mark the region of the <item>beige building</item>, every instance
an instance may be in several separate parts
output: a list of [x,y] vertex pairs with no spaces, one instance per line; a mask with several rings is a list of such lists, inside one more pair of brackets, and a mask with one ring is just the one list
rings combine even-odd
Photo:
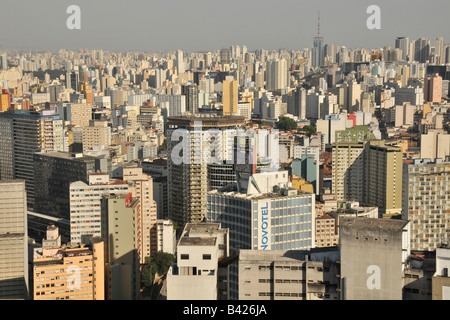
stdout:
[[228,299],[228,267],[220,268],[219,261],[228,257],[229,249],[228,243],[229,239],[228,229],[222,229],[219,223],[187,223],[177,245],[176,261],[169,270],[167,276],[167,300],[224,300]]
[[33,294],[34,300],[104,300],[105,296],[104,281],[104,245],[103,241],[93,241],[90,247],[82,245],[72,246],[61,245],[61,239],[59,233],[58,228],[54,226],[50,226],[47,230],[47,238],[43,240],[42,248],[34,248],[33,259]]
[[428,134],[422,134],[420,137],[420,154],[422,159],[430,159],[433,161],[437,158],[445,160],[446,156],[450,156],[450,135],[443,130],[428,130]]
[[110,180],[108,173],[91,173],[89,176],[89,183],[87,184],[82,181],[77,181],[70,184],[70,238],[71,244],[81,244],[84,236],[97,237],[102,237],[102,223],[105,223],[102,218],[101,213],[101,199],[104,194],[117,193],[129,194],[129,186],[125,181],[119,180]]
[[405,163],[403,167],[403,219],[411,221],[411,246],[412,250],[424,250],[433,251],[443,242],[450,240],[450,218],[449,214],[450,210],[450,182],[449,178],[450,170],[450,163],[438,162],[438,163],[425,160],[417,160],[412,163]]
[[0,300],[5,299],[29,299],[28,257],[27,196],[25,190],[25,181],[21,180],[0,180]]
[[130,186],[129,191],[132,193],[133,197],[140,199],[140,211],[139,216],[137,219],[137,246],[140,264],[144,264],[146,258],[157,252],[157,208],[156,203],[153,199],[153,179],[150,175],[143,174],[142,168],[134,167],[123,168],[123,178]]
[[336,196],[336,201],[360,201],[363,199],[365,183],[363,171],[364,167],[364,159],[363,155],[364,151],[364,143],[337,143],[333,145],[332,160],[332,191]]
[[338,248],[328,249],[299,250],[241,250],[239,256],[239,300],[339,300],[340,296],[339,289],[339,252]]
[[89,126],[82,128],[82,148],[83,152],[91,149],[96,146],[100,145],[107,146],[111,144],[111,129],[108,125],[107,121],[91,120]]
[[236,80],[224,80],[223,83],[223,115],[226,116],[233,115],[237,115],[238,113],[238,81]]
[[394,216],[400,216],[402,212],[402,178],[403,154],[400,147],[395,144],[389,143],[383,141],[370,141],[368,146],[367,169],[367,189],[364,203],[370,206],[377,206],[379,209],[379,214],[386,218]]
[[338,239],[337,226],[336,219],[328,214],[324,213],[324,214],[316,218],[316,225],[315,232],[316,230],[315,243],[315,247],[325,247],[336,246],[338,243]]
[[104,231],[102,238],[105,239],[106,245],[105,263],[106,263],[105,277],[106,281],[106,291],[105,295],[107,300],[136,300],[139,296],[139,282],[140,278],[139,271],[138,240],[139,241],[138,227],[139,223],[138,218],[140,214],[140,200],[133,197],[131,193],[129,194],[116,194],[104,195],[102,199],[102,214],[105,218]]

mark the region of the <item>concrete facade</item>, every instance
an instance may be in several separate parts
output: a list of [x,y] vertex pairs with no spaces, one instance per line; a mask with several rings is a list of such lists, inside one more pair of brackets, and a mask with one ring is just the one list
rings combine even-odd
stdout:
[[341,261],[341,277],[342,299],[347,300],[401,300],[403,283],[402,276],[404,269],[404,264],[410,252],[409,225],[408,221],[387,219],[353,218],[341,218],[339,223],[340,233]]

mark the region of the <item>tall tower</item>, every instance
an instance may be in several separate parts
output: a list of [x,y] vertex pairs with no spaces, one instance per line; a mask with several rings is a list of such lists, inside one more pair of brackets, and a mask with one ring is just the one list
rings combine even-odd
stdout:
[[314,45],[313,49],[312,62],[312,66],[314,67],[318,67],[324,65],[324,39],[320,34],[320,12],[319,10],[318,17],[318,32],[316,37],[314,37],[313,45]]

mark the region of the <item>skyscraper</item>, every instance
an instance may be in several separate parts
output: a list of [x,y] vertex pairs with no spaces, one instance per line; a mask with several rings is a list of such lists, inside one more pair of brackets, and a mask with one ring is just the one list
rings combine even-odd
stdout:
[[409,42],[409,38],[407,37],[397,37],[395,41],[395,48],[403,50],[402,51],[402,61],[407,61],[407,57],[408,57],[410,53],[409,50],[410,45]]
[[177,50],[176,57],[176,63],[177,71],[178,75],[179,75],[185,72],[185,65],[184,61],[183,52],[182,50]]
[[[241,117],[213,117],[185,116],[183,117],[171,117],[168,121],[168,171],[169,169],[168,180],[169,218],[181,224],[202,221],[206,214],[207,172],[207,164],[212,158],[205,156],[207,147],[211,142],[205,137],[208,130],[213,129],[219,130],[222,135],[221,142],[216,142],[218,143],[216,151],[221,153],[221,156],[224,161],[229,159],[226,152],[230,142],[226,135],[244,124],[245,120]],[[183,141],[179,142],[179,138],[173,138],[174,132],[183,133]],[[212,157],[219,157],[219,154]],[[176,159],[178,155],[181,159]],[[182,145],[182,149],[178,148]]]
[[437,73],[424,79],[424,102],[437,103],[441,103],[442,101],[442,77],[438,74]]
[[0,299],[28,299],[28,243],[27,220],[27,198],[25,190],[25,181],[21,180],[0,180],[0,278]]
[[266,87],[267,91],[274,91],[283,89],[287,86],[288,82],[287,81],[288,77],[287,62],[285,59],[273,59],[268,61],[267,60],[266,75]]
[[0,179],[20,179],[25,180],[26,185],[28,206],[32,209],[34,202],[34,185],[33,154],[37,152],[46,151],[59,151],[64,149],[64,137],[63,120],[60,120],[58,115],[15,110],[13,111],[0,113],[0,126],[1,130],[0,141],[0,174]]
[[313,44],[312,63],[312,67],[319,67],[324,65],[325,52],[324,47],[324,39],[320,34],[320,13],[319,11],[318,20],[318,32],[316,36],[313,40]]
[[237,115],[238,109],[238,84],[237,80],[224,80],[223,83],[223,114],[224,116],[233,115]]

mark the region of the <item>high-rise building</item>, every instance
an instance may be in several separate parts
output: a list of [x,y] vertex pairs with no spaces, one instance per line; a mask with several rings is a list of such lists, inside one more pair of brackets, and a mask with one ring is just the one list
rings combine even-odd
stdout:
[[104,220],[102,240],[104,238],[106,245],[106,252],[105,257],[106,269],[105,273],[106,283],[106,299],[111,300],[136,300],[139,296],[139,283],[140,279],[139,270],[139,261],[137,247],[137,225],[136,225],[140,210],[140,200],[132,197],[131,193],[129,194],[118,194],[104,195],[102,199],[102,214],[105,218]]
[[442,101],[442,77],[438,74],[433,74],[433,75],[424,79],[424,102],[437,103],[441,103]]
[[153,199],[153,179],[150,175],[143,174],[142,168],[136,167],[127,167],[123,169],[123,179],[130,185],[129,189],[135,199],[137,197],[140,201],[140,210],[137,222],[137,245],[139,260],[140,264],[144,264],[146,258],[157,252],[157,208],[156,203]]
[[332,191],[336,196],[337,201],[362,201],[364,194],[365,183],[364,176],[364,143],[336,143],[333,145],[332,162]]
[[101,145],[105,147],[111,145],[111,129],[108,125],[108,121],[98,120],[89,120],[89,126],[85,127],[82,127],[82,148],[83,152],[92,149],[93,147]]
[[177,71],[178,75],[179,75],[185,72],[185,64],[184,60],[183,51],[181,50],[177,50],[176,55],[176,63]]
[[25,181],[21,180],[0,180],[0,279],[0,299],[29,299],[28,255],[27,208],[27,202],[25,188]]
[[230,64],[231,62],[232,56],[231,49],[229,48],[222,48],[220,51],[220,61],[222,65],[225,64]]
[[228,268],[220,266],[220,261],[228,256],[229,251],[228,242],[229,238],[228,229],[224,228],[218,223],[188,223],[184,228],[181,237],[177,244],[176,256],[177,255],[175,264],[171,266],[167,275],[167,300],[226,300],[229,298],[228,293]]
[[4,112],[8,110],[11,106],[11,93],[7,91],[9,90],[3,89],[1,89],[0,92],[0,112]]
[[431,48],[430,39],[420,38],[414,42],[414,61],[421,63],[426,63],[428,62],[430,58]]
[[70,243],[74,245],[83,243],[83,237],[102,237],[102,230],[101,201],[104,194],[119,193],[124,193],[129,194],[129,186],[125,181],[119,180],[110,180],[108,173],[90,173],[88,184],[83,181],[78,181],[70,183],[70,233]]
[[89,126],[89,121],[92,120],[92,104],[82,103],[62,103],[56,106],[56,111],[60,116],[60,118],[66,121],[69,121],[71,125],[85,127]]
[[[315,198],[314,194],[300,194],[294,189],[287,189],[283,192],[274,191],[287,186],[288,179],[287,171],[256,174],[252,175],[247,178],[239,179],[236,185],[208,192],[207,212],[207,222],[221,223],[224,228],[228,228],[230,233],[230,255],[242,249],[261,250],[274,250],[307,249],[315,246]],[[237,299],[239,290],[238,285],[238,267],[234,264],[230,264],[230,295],[231,299]]]
[[397,37],[395,41],[395,48],[398,49],[402,50],[402,61],[407,61],[407,57],[409,56],[409,38],[407,37]]
[[6,53],[2,53],[0,56],[0,70],[7,70],[8,68],[7,55]]
[[272,60],[267,61],[266,74],[266,87],[267,91],[274,91],[284,89],[288,84],[288,76],[287,61],[284,59],[278,59]]
[[191,114],[195,114],[198,112],[199,100],[199,94],[198,89],[196,85],[191,84],[182,87],[182,95],[184,95],[186,100],[186,111],[190,112]]
[[408,221],[393,219],[377,219],[354,217],[342,217],[339,222],[339,228],[341,256],[341,286],[343,300],[402,300],[403,277],[406,261],[410,253],[410,225]]
[[237,80],[224,80],[223,83],[223,94],[222,98],[223,104],[223,115],[226,116],[233,115],[237,115],[238,111],[238,84]]
[[[169,218],[181,224],[192,222],[202,221],[206,214],[207,172],[207,162],[213,163],[211,159],[218,158],[224,161],[231,159],[232,155],[229,149],[234,145],[230,139],[234,137],[233,132],[245,123],[244,118],[240,117],[202,117],[186,116],[184,117],[170,117],[168,123],[168,151],[169,155],[168,162],[168,186]],[[212,129],[218,130],[221,138],[217,140],[215,147],[217,153],[213,156],[204,150],[211,147],[211,138],[207,139],[208,131]],[[180,142],[179,140],[180,134],[187,139]],[[178,139],[172,136],[176,132]]]
[[430,130],[425,134],[420,134],[420,154],[422,159],[430,159],[434,161],[436,159],[445,159],[450,153],[450,135],[443,130],[432,129],[434,130]]
[[320,15],[319,13],[318,20],[318,32],[316,36],[314,37],[313,42],[312,63],[312,67],[319,67],[324,65],[325,52],[324,43],[324,39],[320,34]]
[[364,203],[369,206],[377,206],[379,209],[379,214],[385,217],[399,216],[402,212],[402,162],[403,154],[401,148],[395,144],[386,143],[385,141],[370,141],[368,147],[367,154],[367,161],[365,166],[367,175],[365,179],[367,191]]
[[18,179],[25,180],[26,185],[28,206],[29,208],[33,207],[35,196],[33,162],[33,157],[34,153],[44,151],[59,151],[64,150],[64,131],[63,122],[58,115],[15,110],[13,111],[0,113],[0,175],[0,179]]
[[450,196],[450,163],[439,161],[433,162],[429,160],[415,160],[411,163],[403,163],[403,219],[411,221],[411,250],[434,251],[441,243],[445,243],[450,240],[450,204],[448,200]]
[[35,183],[40,187],[36,189],[35,211],[63,218],[69,218],[70,214],[70,183],[78,181],[83,181],[89,184],[89,175],[95,172],[95,158],[90,156],[84,156],[81,154],[74,154],[62,152],[43,152],[35,154],[33,159]]
[[54,226],[49,226],[47,230],[47,236],[42,242],[42,247],[35,248],[33,254],[33,294],[34,300],[105,300],[104,242],[99,239],[94,239],[87,247],[86,245],[62,246],[58,228]]

